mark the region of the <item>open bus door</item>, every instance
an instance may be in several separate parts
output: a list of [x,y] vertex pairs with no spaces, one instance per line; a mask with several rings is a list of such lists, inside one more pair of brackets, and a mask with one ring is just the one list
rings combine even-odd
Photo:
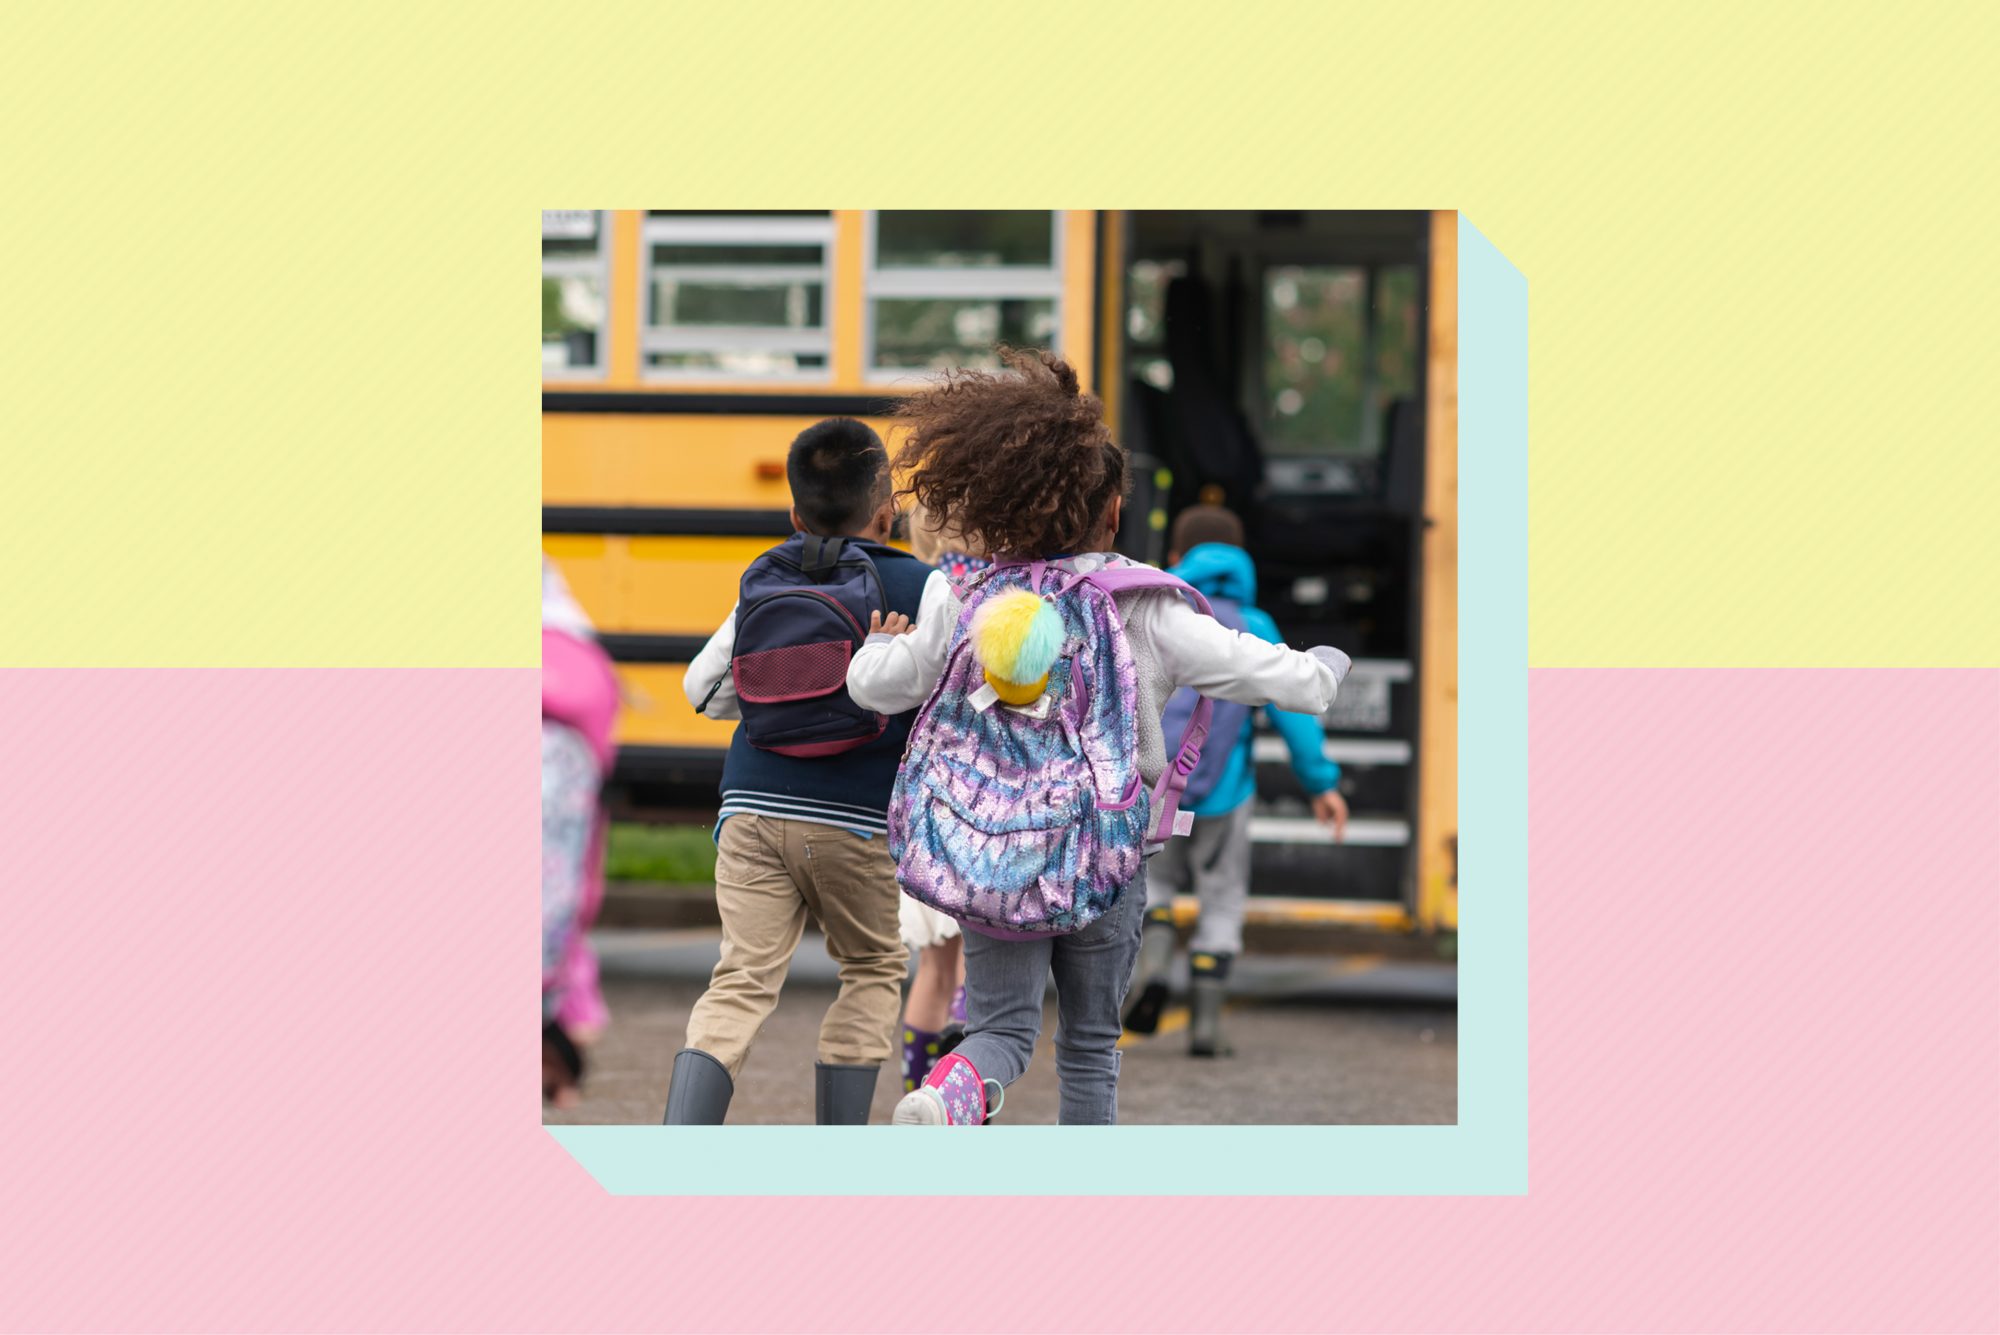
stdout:
[[1195,502],[1225,503],[1241,515],[1259,578],[1259,600],[1291,644],[1333,643],[1357,661],[1327,722],[1326,747],[1353,813],[1342,846],[1312,821],[1280,740],[1259,721],[1251,921],[1433,931],[1455,927],[1456,745],[1456,216],[1418,212],[1147,211],[1101,215],[1100,387],[1118,435],[1138,456],[1139,489],[1121,543],[1131,555],[1161,561],[1172,516]]

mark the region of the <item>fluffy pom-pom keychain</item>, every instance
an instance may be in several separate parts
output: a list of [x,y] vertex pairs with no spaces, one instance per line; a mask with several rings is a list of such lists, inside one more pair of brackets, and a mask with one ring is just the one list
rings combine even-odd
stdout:
[[987,598],[975,612],[969,630],[974,652],[988,682],[1000,700],[1015,707],[1030,704],[1042,694],[1065,637],[1063,619],[1051,603],[1033,593],[1018,588]]

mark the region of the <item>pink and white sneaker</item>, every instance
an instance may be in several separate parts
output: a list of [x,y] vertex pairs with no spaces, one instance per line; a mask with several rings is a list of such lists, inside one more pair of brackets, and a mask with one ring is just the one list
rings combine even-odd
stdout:
[[1004,1089],[997,1081],[983,1080],[968,1059],[954,1052],[945,1055],[931,1070],[924,1083],[903,1097],[892,1113],[891,1124],[904,1125],[980,1126],[998,1113],[1004,1100]]

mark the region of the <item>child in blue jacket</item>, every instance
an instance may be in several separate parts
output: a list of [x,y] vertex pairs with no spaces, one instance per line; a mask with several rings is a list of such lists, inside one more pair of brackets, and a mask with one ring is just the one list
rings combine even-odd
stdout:
[[[1173,897],[1192,888],[1199,902],[1199,917],[1190,945],[1192,982],[1189,1054],[1199,1056],[1229,1055],[1220,1027],[1226,979],[1234,956],[1240,951],[1251,864],[1250,820],[1256,788],[1252,751],[1254,712],[1245,707],[1218,703],[1200,767],[1191,778],[1182,809],[1196,816],[1191,837],[1172,840],[1148,865],[1148,903],[1139,961],[1126,1002],[1125,1025],[1128,1031],[1147,1035],[1155,1031],[1168,994],[1167,978],[1176,942],[1172,918]],[[1236,514],[1220,506],[1196,505],[1180,514],[1168,542],[1171,572],[1203,592],[1224,624],[1272,643],[1282,643],[1274,622],[1255,605],[1255,566],[1242,546],[1243,528]],[[1288,747],[1294,772],[1311,800],[1313,815],[1343,839],[1348,811],[1337,789],[1339,767],[1325,757],[1323,728],[1315,717],[1265,707],[1267,716]],[[1192,713],[1194,693],[1183,689],[1169,705],[1165,734],[1178,736],[1180,714]]]

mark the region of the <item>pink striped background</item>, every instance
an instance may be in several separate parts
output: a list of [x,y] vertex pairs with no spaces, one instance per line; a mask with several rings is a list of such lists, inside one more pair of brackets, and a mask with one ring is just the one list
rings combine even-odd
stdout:
[[[0,1322],[23,1329],[1003,1329],[1988,1330],[2000,1325],[2000,673],[1938,671],[1537,671],[1532,682],[1532,1169],[1527,1198],[1295,1200],[679,1200],[609,1198],[539,1130],[531,1051],[536,813],[533,672],[6,672],[3,680],[6,923],[0,990],[10,1024]],[[923,1256],[942,1296],[920,1301]]]

